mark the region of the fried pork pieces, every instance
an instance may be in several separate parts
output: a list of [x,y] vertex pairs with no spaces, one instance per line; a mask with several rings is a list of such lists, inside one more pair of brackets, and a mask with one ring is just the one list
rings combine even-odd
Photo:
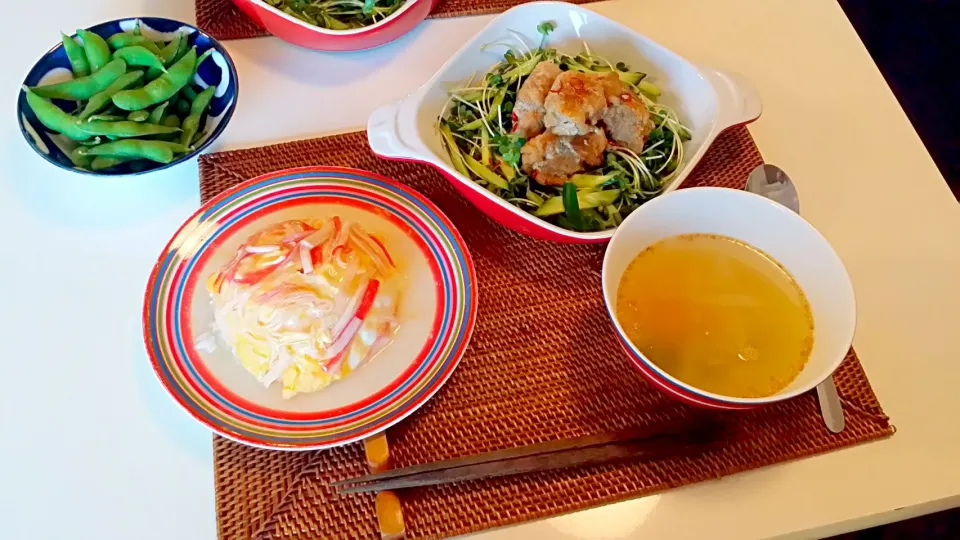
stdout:
[[528,139],[521,152],[523,170],[542,185],[562,185],[571,175],[601,164],[608,139],[637,153],[641,152],[648,135],[654,127],[643,101],[614,73],[593,74],[570,71],[562,72],[552,61],[541,61],[520,88],[514,110],[516,114],[514,132]]

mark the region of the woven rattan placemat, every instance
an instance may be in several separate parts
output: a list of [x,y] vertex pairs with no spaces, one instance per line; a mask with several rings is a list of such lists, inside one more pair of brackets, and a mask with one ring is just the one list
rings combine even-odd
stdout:
[[[729,427],[729,442],[719,449],[696,457],[679,457],[660,461],[566,470],[404,491],[400,495],[409,537],[442,537],[545,517],[748,470],[888,436],[895,431],[884,414],[853,351],[834,375],[848,420],[845,432],[833,436],[823,427],[814,393],[753,412],[709,413],[678,404],[651,388],[631,367],[612,332],[599,291],[603,246],[562,245],[529,239],[495,224],[461,198],[444,178],[425,165],[378,160],[368,148],[365,133],[359,132],[259,148],[210,154],[200,158],[201,195],[204,200],[241,181],[286,167],[332,165],[370,170],[401,181],[429,197],[451,218],[465,239],[474,258],[479,284],[479,310],[475,332],[464,359],[446,386],[419,411],[387,432],[395,467],[551,440],[638,426],[662,426],[707,415]],[[378,536],[372,495],[337,496],[328,482],[367,473],[361,443],[327,451],[294,453],[257,450],[217,437],[214,442],[217,509],[220,536],[224,539],[273,538],[365,538]],[[708,185],[738,187],[761,158],[746,128],[735,128],[721,135],[684,186]]]
[[[195,6],[196,10],[197,26],[214,37],[221,40],[240,39],[265,36],[270,35],[240,11],[231,0],[196,0]],[[431,12],[429,18],[444,18],[485,14],[502,12],[510,8],[534,0],[441,0],[440,4]],[[571,3],[582,4],[601,0],[565,0]]]

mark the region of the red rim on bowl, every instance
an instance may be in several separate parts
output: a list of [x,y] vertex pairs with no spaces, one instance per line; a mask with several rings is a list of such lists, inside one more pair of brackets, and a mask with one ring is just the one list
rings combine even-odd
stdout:
[[280,10],[260,0],[233,0],[239,9],[267,32],[281,39],[306,48],[323,51],[351,51],[368,49],[380,46],[396,39],[410,31],[428,16],[439,0],[409,0],[395,12],[381,21],[365,27],[347,30],[332,30],[312,25]]
[[[150,362],[164,388],[190,415],[220,435],[251,445],[267,448],[305,450],[337,446],[371,436],[410,415],[440,389],[458,365],[471,336],[477,312],[476,279],[472,260],[462,238],[447,217],[428,199],[397,182],[369,172],[342,168],[312,167],[275,172],[243,183],[212,199],[183,224],[163,250],[149,278],[144,298],[143,331]],[[238,230],[260,221],[268,222],[284,213],[316,205],[333,205],[375,215],[393,225],[419,249],[436,300],[427,308],[429,331],[412,346],[395,353],[404,359],[398,375],[340,406],[307,410],[272,406],[248,397],[212,372],[223,368],[226,358],[218,359],[221,365],[211,367],[211,359],[194,346],[193,293],[202,289],[209,258],[229,241],[239,242]],[[242,372],[239,362],[232,358],[230,368]],[[370,365],[333,386],[345,384]],[[264,390],[279,395],[280,389],[275,386]]]

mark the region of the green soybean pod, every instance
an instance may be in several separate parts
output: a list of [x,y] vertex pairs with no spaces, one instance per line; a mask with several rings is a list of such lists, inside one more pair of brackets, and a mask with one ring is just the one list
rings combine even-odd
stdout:
[[194,69],[197,58],[195,48],[191,48],[185,56],[168,69],[167,73],[152,81],[142,88],[133,90],[124,90],[113,95],[112,101],[118,108],[129,111],[144,109],[171,98],[192,80],[194,73]]
[[169,101],[165,101],[159,105],[154,108],[150,113],[148,118],[148,122],[155,124],[161,124],[164,117],[165,112],[169,104]]
[[118,116],[114,114],[96,114],[85,120],[87,122],[116,122],[121,120],[125,120],[128,118],[125,116]]
[[78,124],[79,129],[91,135],[97,135],[118,138],[131,138],[174,133],[179,132],[179,128],[168,127],[160,125],[142,122],[128,121],[119,121],[111,122],[93,121]]
[[200,122],[211,102],[214,96],[216,86],[210,86],[202,91],[192,103],[190,113],[184,120],[181,126],[183,131],[181,135],[181,144],[186,145],[190,145],[194,136],[199,128]]
[[124,60],[128,66],[138,66],[158,70],[162,72],[166,71],[162,61],[158,56],[143,46],[137,45],[118,49],[113,53],[113,57]]
[[105,156],[147,159],[162,163],[168,163],[172,161],[175,154],[187,152],[186,148],[181,145],[164,141],[131,139],[124,139],[92,147],[86,147],[81,151],[81,155],[96,156]]
[[34,87],[33,91],[39,96],[51,99],[59,99],[77,101],[87,100],[108,87],[126,72],[126,64],[121,58],[112,61],[96,72],[91,75],[54,84]]
[[182,34],[177,33],[172,40],[160,49],[160,57],[166,67],[168,67],[175,62],[177,53],[180,49],[183,38]]
[[190,85],[186,85],[181,91],[181,95],[185,98],[191,103],[197,98],[197,93]]
[[88,61],[91,73],[95,73],[112,60],[110,50],[105,40],[97,34],[86,30],[77,30],[77,34],[82,40],[84,52]]
[[77,146],[68,154],[71,160],[75,167],[84,168],[90,168],[92,164],[92,160],[90,156],[83,155],[81,150],[82,146]]
[[105,115],[95,114],[84,120],[89,122],[94,121],[118,121],[125,120],[126,117],[114,115]]
[[82,141],[79,141],[79,144],[86,147],[90,147],[98,145],[102,143],[103,139],[100,137],[96,137]]
[[58,132],[71,139],[78,141],[82,141],[90,138],[90,134],[79,129],[78,124],[75,118],[65,112],[48,100],[35,94],[32,90],[25,86],[22,88],[26,94],[26,101],[40,122],[49,129]]
[[183,58],[184,55],[186,55],[190,47],[189,42],[189,35],[182,35],[178,45],[178,48],[168,67]]
[[107,42],[112,49],[117,50],[127,47],[134,46],[141,46],[149,50],[156,55],[160,55],[160,50],[153,41],[143,36],[139,36],[131,33],[120,32],[107,38]]
[[83,77],[90,74],[90,66],[86,56],[81,45],[76,42],[72,37],[62,33],[62,41],[65,52],[69,60],[74,77]]
[[97,171],[113,167],[138,158],[125,157],[103,156],[95,156],[90,164],[90,169]]
[[82,155],[91,156],[102,156],[126,158],[141,158],[165,164],[172,162],[174,154],[170,147],[157,145],[162,141],[147,141],[132,139],[126,139],[107,143],[92,147],[85,148],[81,151]]
[[194,73],[197,73],[203,62],[215,52],[215,49],[211,48],[200,55],[195,64]]
[[177,115],[181,117],[185,117],[189,114],[191,107],[191,102],[184,98],[181,98],[176,102],[174,111]]
[[161,125],[168,127],[180,127],[181,123],[179,118],[175,114],[170,114],[165,116],[161,122]]
[[[160,54],[158,55],[165,67],[169,67],[174,63],[177,58],[177,54],[181,46],[184,41],[181,34],[178,32],[172,40],[160,47]],[[151,80],[158,77],[162,74],[162,70],[153,69],[148,70],[148,76]]]
[[140,123],[141,122],[146,122],[151,114],[147,110],[141,110],[139,111],[135,111],[128,113],[127,120]]
[[143,72],[139,71],[131,71],[119,77],[105,89],[90,98],[86,105],[79,115],[80,120],[84,120],[90,117],[111,103],[111,99],[114,94],[131,86],[137,82],[143,76]]

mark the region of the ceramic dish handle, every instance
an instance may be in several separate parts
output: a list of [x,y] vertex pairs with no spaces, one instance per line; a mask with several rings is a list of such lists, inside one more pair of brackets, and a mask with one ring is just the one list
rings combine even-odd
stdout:
[[411,115],[404,117],[408,107],[406,101],[399,101],[382,107],[374,111],[368,119],[367,129],[369,145],[375,154],[386,158],[409,159],[420,159],[422,152],[422,144],[418,140],[415,133],[405,133],[415,129],[415,118]]
[[719,116],[718,121],[722,128],[748,123],[757,119],[762,111],[762,104],[758,94],[751,82],[741,75],[734,73],[708,69],[702,71],[714,88],[717,95]]

